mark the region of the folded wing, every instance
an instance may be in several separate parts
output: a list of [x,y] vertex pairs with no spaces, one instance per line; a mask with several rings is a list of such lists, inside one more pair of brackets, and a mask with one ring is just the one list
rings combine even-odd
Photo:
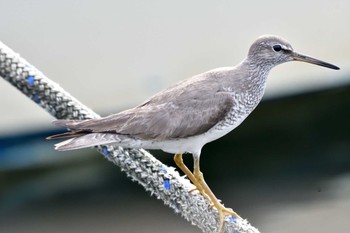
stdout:
[[115,114],[100,118],[80,121],[64,120],[58,120],[53,123],[56,125],[66,127],[74,131],[81,133],[107,133],[124,135],[128,135],[139,139],[150,140],[166,140],[171,139],[184,138],[201,134],[207,131],[214,126],[225,117],[232,108],[234,103],[230,94],[223,92],[204,93],[199,97],[197,94],[195,98],[176,98],[176,101],[152,101],[152,99],[144,104],[134,108]]

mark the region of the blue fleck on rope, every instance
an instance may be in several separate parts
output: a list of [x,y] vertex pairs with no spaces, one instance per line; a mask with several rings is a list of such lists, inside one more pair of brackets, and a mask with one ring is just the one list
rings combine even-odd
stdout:
[[[210,203],[201,195],[197,192],[188,192],[194,188],[187,178],[182,177],[176,172],[174,168],[164,165],[145,150],[127,149],[110,145],[108,146],[100,146],[96,149],[109,160],[121,168],[131,180],[135,181],[141,185],[150,193],[160,199],[177,213],[179,213],[188,221],[199,228],[204,232],[216,232],[219,221],[219,216],[217,210],[210,207]],[[97,118],[99,116],[68,93],[61,88],[58,84],[49,79],[37,69],[0,41],[0,76],[2,77],[52,115],[58,119],[86,119]],[[232,232],[243,233],[260,233],[257,229],[250,225],[247,220],[238,220],[226,217],[223,232],[232,233]]]

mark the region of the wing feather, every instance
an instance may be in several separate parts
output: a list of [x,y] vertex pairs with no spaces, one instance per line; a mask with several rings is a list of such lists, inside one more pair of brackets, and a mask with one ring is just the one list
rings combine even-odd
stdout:
[[79,122],[74,122],[70,125],[66,123],[66,127],[76,130],[81,130],[94,132],[98,133],[105,132],[128,135],[142,139],[151,139],[160,140],[182,138],[201,134],[207,131],[214,126],[225,117],[231,109],[233,105],[232,97],[228,93],[218,92],[212,95],[204,95],[200,98],[195,98],[182,101],[170,102],[155,105],[151,103],[102,118],[87,120]]
[[78,130],[86,132],[99,133],[111,133],[129,135],[136,138],[145,139],[161,140],[183,138],[201,134],[209,130],[225,117],[235,104],[230,93],[224,91],[222,83],[219,80],[223,74],[215,71],[202,74],[183,81],[157,94],[147,101],[136,107],[119,113],[96,119],[92,119],[80,121],[57,120],[54,124],[67,127],[74,131]]

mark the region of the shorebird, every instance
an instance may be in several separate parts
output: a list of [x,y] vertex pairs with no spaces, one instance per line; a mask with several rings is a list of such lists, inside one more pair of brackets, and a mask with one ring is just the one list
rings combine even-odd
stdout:
[[[251,46],[247,56],[242,62],[235,66],[215,69],[194,76],[178,83],[160,92],[136,107],[101,118],[84,120],[57,120],[52,123],[55,125],[65,127],[72,131],[52,136],[47,139],[73,137],[55,145],[55,149],[61,151],[78,149],[100,145],[115,144],[127,148],[159,149],[169,153],[175,154],[174,159],[176,164],[189,178],[201,194],[211,202],[212,206],[218,210],[219,218],[218,232],[222,231],[225,216],[232,216],[236,218],[241,217],[232,210],[223,206],[206,183],[202,174],[199,161],[202,147],[207,143],[222,137],[240,125],[249,114],[256,108],[263,96],[269,71],[277,65],[291,61],[302,61],[337,70],[338,66],[295,52],[290,44],[284,39],[278,36],[266,35],[258,38]],[[183,162],[182,157],[183,153],[192,153],[194,161],[193,172],[189,170]]]

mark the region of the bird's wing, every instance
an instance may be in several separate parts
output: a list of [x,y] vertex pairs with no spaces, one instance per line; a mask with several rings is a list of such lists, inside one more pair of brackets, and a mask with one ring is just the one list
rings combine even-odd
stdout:
[[81,130],[93,132],[105,132],[129,135],[133,137],[147,140],[148,139],[161,140],[183,138],[201,134],[207,131],[223,119],[232,108],[234,104],[232,97],[228,92],[216,92],[202,93],[201,95],[189,96],[192,98],[177,98],[173,101],[167,101],[151,100],[137,107],[115,114],[101,118],[82,121],[68,121],[56,122],[56,125],[64,126],[76,130]]

